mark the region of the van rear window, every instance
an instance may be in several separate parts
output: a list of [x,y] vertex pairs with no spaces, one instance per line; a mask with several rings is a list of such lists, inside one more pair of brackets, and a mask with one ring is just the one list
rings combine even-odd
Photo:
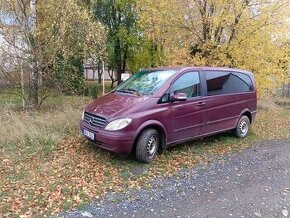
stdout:
[[253,84],[251,78],[247,75],[243,73],[236,72],[216,71],[206,71],[207,91],[207,95],[209,96],[225,94],[236,93],[241,93],[253,91]]

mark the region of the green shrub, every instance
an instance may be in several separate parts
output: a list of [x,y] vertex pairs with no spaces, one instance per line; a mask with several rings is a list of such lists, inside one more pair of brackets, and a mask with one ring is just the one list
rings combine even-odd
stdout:
[[56,70],[55,79],[57,85],[63,93],[64,93],[68,95],[79,95],[84,93],[85,85],[85,80],[83,72],[84,70],[83,66],[83,62],[80,58],[71,57],[67,60],[64,60],[62,56],[58,56],[57,59],[57,66]]
[[94,98],[96,98],[102,94],[102,89],[100,88],[103,88],[97,85],[95,85],[91,87],[90,90],[90,96]]
[[[87,96],[89,96],[93,98],[97,98],[103,95],[103,88],[102,84],[98,83],[95,81],[89,81],[86,86],[84,94]],[[110,86],[110,84],[106,83],[105,86],[105,93],[107,93],[111,91],[112,90]]]

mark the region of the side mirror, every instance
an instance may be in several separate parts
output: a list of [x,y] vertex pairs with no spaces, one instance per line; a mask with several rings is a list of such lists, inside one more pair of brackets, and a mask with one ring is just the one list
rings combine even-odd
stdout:
[[184,93],[176,93],[175,95],[171,96],[171,100],[172,102],[179,101],[186,101],[187,99],[187,95]]

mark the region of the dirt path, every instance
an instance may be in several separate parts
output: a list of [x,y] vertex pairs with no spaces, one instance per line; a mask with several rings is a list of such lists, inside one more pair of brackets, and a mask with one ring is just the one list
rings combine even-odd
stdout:
[[160,179],[153,181],[153,188],[150,190],[129,191],[128,193],[107,195],[103,202],[93,202],[82,210],[73,211],[61,214],[64,217],[284,217],[290,217],[290,142],[286,141],[266,141],[258,143],[254,146],[241,152],[221,157],[215,157],[214,161],[205,166],[201,166],[193,169],[185,169],[180,171],[176,176]]

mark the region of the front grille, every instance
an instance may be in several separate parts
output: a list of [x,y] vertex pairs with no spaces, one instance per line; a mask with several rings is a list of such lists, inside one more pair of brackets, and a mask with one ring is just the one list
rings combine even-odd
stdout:
[[90,114],[86,112],[85,112],[84,116],[84,120],[86,123],[98,128],[102,128],[104,127],[106,123],[106,119],[100,116]]

